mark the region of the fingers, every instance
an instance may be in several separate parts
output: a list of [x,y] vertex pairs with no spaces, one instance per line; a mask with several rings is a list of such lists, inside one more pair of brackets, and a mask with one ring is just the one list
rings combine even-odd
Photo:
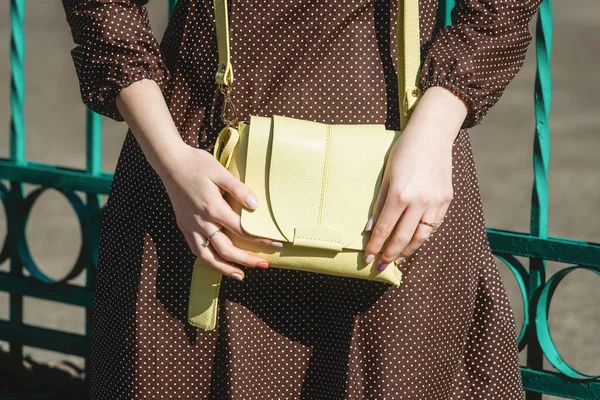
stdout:
[[237,202],[250,209],[254,210],[258,208],[259,204],[258,200],[249,187],[238,179],[229,171],[223,167],[222,172],[218,174],[213,178],[213,182],[222,189],[229,193]]
[[437,210],[433,209],[428,209],[426,212],[419,216],[416,226],[412,228],[412,232],[414,232],[408,243],[404,243],[404,246],[399,248],[397,247],[389,250],[390,257],[398,256],[398,261],[400,262],[411,255],[420,248],[435,230],[433,227],[420,223],[421,220],[429,222],[438,222],[437,216],[438,214]]
[[[222,196],[217,200],[220,204],[215,206],[208,210],[211,218],[215,222],[224,226],[230,231],[246,240],[269,246],[282,247],[282,243],[265,238],[259,238],[249,235],[242,229],[240,217],[229,205]],[[246,185],[232,175],[227,169],[223,168],[223,173],[212,178],[214,183],[221,189],[232,195],[235,200],[244,206],[254,210],[259,207],[258,199]]]
[[[445,216],[449,206],[449,202],[443,202],[441,206],[429,208],[423,213],[415,209],[410,208],[405,213],[398,224],[393,236],[388,243],[382,255],[382,261],[378,267],[381,272],[385,269],[390,260],[395,260],[397,264],[409,257],[421,247],[437,229],[426,224],[421,223],[421,221],[436,223],[441,223]],[[410,237],[407,243],[407,237]]]
[[229,237],[223,233],[219,233],[211,239],[210,244],[219,254],[223,259],[250,267],[256,267],[265,269],[268,268],[268,262],[264,259],[258,256],[246,252],[233,245]]
[[[398,258],[402,251],[412,240],[416,231],[420,229],[419,222],[423,214],[423,208],[416,206],[408,206],[399,221],[393,235],[389,239],[382,253],[382,255],[377,268],[382,272],[390,262]],[[426,230],[425,232],[419,232],[425,239],[425,241],[429,234]]]
[[371,231],[374,225],[377,218],[380,214],[382,210],[387,198],[389,185],[383,184],[378,192],[373,208],[372,215],[367,224],[364,231]]
[[365,249],[365,261],[368,263],[372,262],[377,254],[381,251],[385,242],[392,233],[400,217],[405,210],[407,206],[398,196],[391,195],[388,193],[385,197],[385,201],[382,209],[379,215],[374,214],[375,218],[375,223],[373,227],[371,237]]
[[[409,196],[398,191],[382,188],[374,206],[374,216],[375,222],[369,221],[365,230],[369,230],[372,225],[372,235],[365,249],[365,261],[369,263],[374,260],[377,254],[382,253],[377,262],[378,269],[382,271],[394,260],[399,263],[417,251],[436,229],[420,222],[421,220],[429,222],[441,222],[446,214],[452,198],[451,194],[434,196],[430,194],[419,196]],[[381,206],[383,193],[386,193],[381,212],[378,216],[377,211]]]
[[[232,198],[251,209],[255,209],[259,206],[258,201],[250,189],[223,166],[213,158],[200,153],[209,160],[205,165],[213,164],[219,166],[214,168],[207,168],[205,173],[195,181],[177,182],[171,188],[169,195],[174,208],[177,225],[182,232],[192,252],[208,265],[225,275],[241,280],[244,276],[243,270],[237,267],[242,266],[268,268],[268,261],[251,252],[247,252],[233,244],[231,240],[221,229],[226,230],[249,241],[265,245],[272,245],[276,247],[284,247],[281,243],[265,238],[258,238],[244,232],[241,226],[240,215],[234,210],[223,196],[226,190]],[[205,245],[206,237],[210,237],[209,244]]]
[[234,262],[251,267],[268,268],[268,262],[260,257],[249,254],[233,245],[228,237],[222,232],[218,233],[211,238],[208,246],[204,245],[205,239],[219,228],[216,224],[209,223],[205,225],[203,230],[211,233],[203,235],[197,232],[193,232],[189,235],[185,235],[189,246],[193,254],[224,275],[233,277],[238,280],[243,280],[245,273],[240,269],[229,262]]
[[208,211],[210,219],[215,223],[223,226],[228,230],[244,239],[269,246],[282,247],[282,243],[265,238],[260,238],[249,235],[244,231],[241,225],[240,215],[235,212],[227,203],[223,197],[214,200],[217,204],[209,209]]
[[[211,246],[204,246],[205,241],[207,236],[206,236],[194,231],[189,234],[183,232],[186,240],[193,254],[224,275],[233,277],[239,280],[243,279],[244,274],[241,269],[229,264],[221,257],[217,253]],[[214,230],[217,229],[216,225]],[[214,239],[214,236],[211,241]]]

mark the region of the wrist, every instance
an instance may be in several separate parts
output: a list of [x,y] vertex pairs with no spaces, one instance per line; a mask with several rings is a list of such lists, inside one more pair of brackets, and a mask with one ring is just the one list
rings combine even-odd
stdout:
[[468,113],[469,109],[468,103],[466,102],[449,89],[441,86],[431,86],[424,93],[422,97],[417,104],[413,113],[406,127],[406,132],[417,131],[421,135],[430,135],[436,142],[444,144],[452,144],[454,141]]
[[174,122],[159,86],[153,79],[141,79],[122,89],[116,97],[116,106],[126,121],[142,150],[148,162],[161,178],[167,179],[177,172],[178,161],[191,147],[184,142]]
[[148,143],[143,150],[148,161],[160,177],[164,180],[172,180],[177,174],[179,162],[184,158],[184,155],[191,147],[184,142],[179,133],[175,131],[174,133],[162,136],[160,140],[152,143]]

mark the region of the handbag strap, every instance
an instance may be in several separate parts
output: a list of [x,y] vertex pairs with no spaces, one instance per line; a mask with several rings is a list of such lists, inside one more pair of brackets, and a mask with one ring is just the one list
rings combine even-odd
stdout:
[[[398,74],[398,87],[400,110],[400,130],[404,129],[410,115],[422,94],[419,85],[420,55],[419,8],[419,0],[398,0],[397,41],[397,62],[398,68],[402,68],[402,74]],[[233,70],[230,57],[228,10],[227,0],[214,0],[214,7],[219,63],[215,81],[221,86],[230,87],[233,82]]]

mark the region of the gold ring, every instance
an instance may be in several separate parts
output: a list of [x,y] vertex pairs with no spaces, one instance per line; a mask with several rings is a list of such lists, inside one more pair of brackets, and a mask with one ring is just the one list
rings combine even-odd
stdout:
[[434,229],[438,229],[441,224],[441,222],[428,222],[421,220],[420,219],[420,223],[431,227]]
[[203,244],[207,248],[210,243],[211,238],[213,237],[221,231],[219,228],[218,230],[214,231],[207,239]]

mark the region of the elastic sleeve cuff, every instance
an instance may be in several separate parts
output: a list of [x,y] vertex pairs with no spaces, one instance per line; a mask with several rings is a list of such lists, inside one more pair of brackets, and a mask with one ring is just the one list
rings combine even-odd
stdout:
[[120,113],[116,105],[116,97],[120,91],[135,82],[144,79],[153,79],[164,92],[165,83],[169,80],[170,74],[162,62],[160,68],[137,67],[127,70],[121,65],[116,65],[111,68],[109,74],[110,78],[103,81],[104,85],[100,86],[95,89],[91,88],[87,94],[82,96],[82,99],[89,108],[97,113],[118,121],[124,121],[123,117]]
[[486,113],[486,109],[476,106],[476,102],[460,84],[444,76],[438,76],[427,79],[423,79],[421,84],[423,92],[428,88],[432,86],[440,86],[450,90],[468,104],[469,110],[461,127],[461,129],[469,129],[481,123]]

